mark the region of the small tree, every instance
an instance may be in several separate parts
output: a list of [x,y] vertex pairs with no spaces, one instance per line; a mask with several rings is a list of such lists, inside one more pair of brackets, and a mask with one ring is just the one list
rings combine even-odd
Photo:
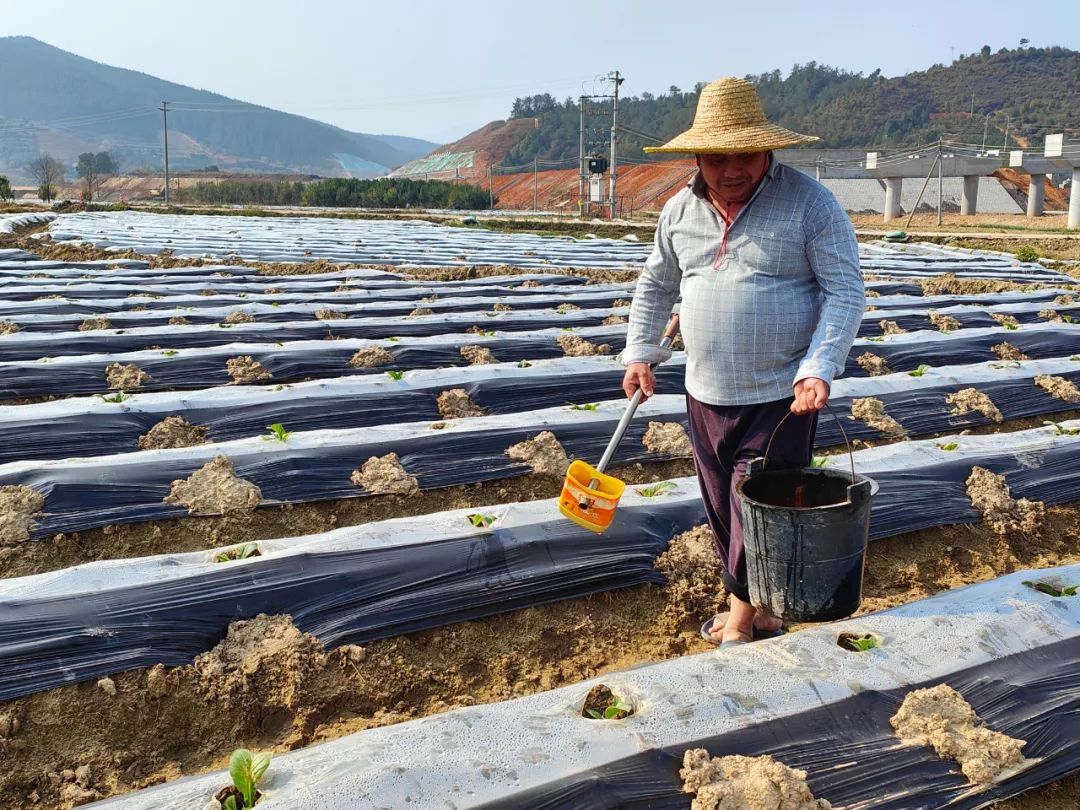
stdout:
[[10,200],[14,199],[14,195],[11,186],[7,177],[3,175],[0,175],[0,200]]
[[118,167],[114,158],[107,152],[95,153],[87,152],[79,155],[76,166],[76,175],[85,182],[84,195],[85,202],[90,203],[98,193],[106,175],[117,173]]
[[26,170],[38,184],[38,193],[40,198],[47,202],[54,199],[57,185],[64,182],[66,172],[64,164],[59,160],[47,154],[42,154],[26,165]]

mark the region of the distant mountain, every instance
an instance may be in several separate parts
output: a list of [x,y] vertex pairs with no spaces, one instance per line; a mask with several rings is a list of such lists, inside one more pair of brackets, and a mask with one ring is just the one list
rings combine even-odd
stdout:
[[[1060,47],[1004,49],[994,52],[987,46],[977,53],[902,76],[886,78],[878,71],[865,75],[814,63],[794,66],[786,77],[780,70],[746,77],[756,83],[766,112],[778,124],[821,137],[818,147],[897,148],[929,142],[941,137],[981,146],[985,130],[987,147],[1001,148],[1008,130],[1010,147],[1041,145],[1044,134],[1080,125],[1080,52]],[[538,127],[519,129],[520,139],[503,157],[503,165],[530,164],[535,157],[545,162],[577,159],[580,119],[576,98],[560,102],[548,94],[514,99],[510,120],[537,119]],[[685,91],[673,86],[665,93],[623,97],[619,105],[619,154],[627,158],[648,159],[641,148],[684,131],[693,120],[701,84]],[[606,153],[607,132],[601,124],[588,147]]]
[[423,140],[390,135],[378,136],[352,132],[311,119],[244,102],[83,58],[29,37],[0,37],[0,76],[11,77],[0,82],[0,170],[19,179],[27,162],[44,151],[70,162],[79,152],[108,150],[117,157],[123,170],[162,165],[162,115],[158,110],[163,99],[169,102],[170,165],[180,170],[216,165],[226,171],[293,172],[334,176],[375,177],[430,151],[436,145]]

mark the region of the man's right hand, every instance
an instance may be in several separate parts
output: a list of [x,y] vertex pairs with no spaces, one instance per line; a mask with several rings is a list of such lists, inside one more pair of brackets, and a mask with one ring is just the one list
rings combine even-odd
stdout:
[[625,374],[622,388],[628,399],[632,398],[638,389],[643,389],[642,403],[654,394],[656,380],[655,376],[648,363],[629,363]]

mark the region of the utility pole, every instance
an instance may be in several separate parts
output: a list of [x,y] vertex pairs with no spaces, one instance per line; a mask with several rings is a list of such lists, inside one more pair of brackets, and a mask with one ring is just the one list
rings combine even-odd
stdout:
[[617,119],[619,87],[624,80],[617,69],[609,77],[614,86],[612,112],[612,122],[610,140],[610,163],[609,172],[610,219],[615,220],[617,207],[617,160],[616,156],[617,134]]
[[169,206],[170,197],[169,188],[170,184],[169,169],[168,144],[167,108],[168,102],[163,100],[160,109],[163,114],[164,146],[164,170],[165,174],[164,193],[164,201],[166,206]]
[[937,225],[941,226],[943,222],[942,202],[943,200],[943,181],[942,158],[942,150],[941,139],[939,138],[937,151],[938,185],[937,216]]
[[1011,121],[1011,117],[1007,115],[1007,119],[1005,131],[1005,135],[1003,147],[1003,153],[1007,152],[1008,137]]
[[984,119],[984,131],[981,150],[982,153],[985,153],[986,149],[986,144],[988,133],[988,124],[990,113],[987,113]]
[[586,208],[585,194],[586,190],[584,148],[585,126],[585,111],[586,97],[583,95],[579,97],[579,111],[580,115],[579,134],[579,217],[584,219]]
[[488,170],[489,201],[489,210],[492,210],[494,206],[493,199],[493,164],[489,163]]
[[538,210],[538,188],[537,165],[537,159],[534,155],[534,163],[533,172],[534,176],[533,189],[533,203],[532,207],[533,211]]

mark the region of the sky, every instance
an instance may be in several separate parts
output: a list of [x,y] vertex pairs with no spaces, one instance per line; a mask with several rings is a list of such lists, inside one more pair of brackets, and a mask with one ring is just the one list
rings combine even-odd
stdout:
[[752,2],[561,0],[528,3],[511,0],[197,0],[0,0],[0,36],[28,35],[87,58],[368,133],[406,135],[445,144],[493,120],[507,118],[513,97],[547,92],[559,98],[604,91],[597,78],[617,69],[626,77],[622,94],[656,93],[726,76],[765,72],[814,61],[864,73],[880,68],[886,77],[921,69],[982,48],[1016,47],[1023,36],[1034,46],[1059,45],[1080,50],[1080,2],[1032,0],[1021,5],[993,0],[970,2],[910,0],[902,5],[843,0]]

